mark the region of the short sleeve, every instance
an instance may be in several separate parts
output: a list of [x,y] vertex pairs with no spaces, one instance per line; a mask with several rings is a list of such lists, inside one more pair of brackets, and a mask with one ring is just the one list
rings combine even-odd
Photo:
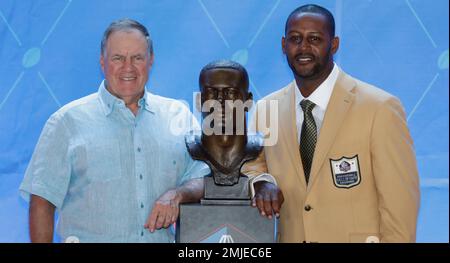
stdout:
[[53,204],[58,208],[61,208],[68,189],[70,178],[70,172],[71,170],[69,149],[70,141],[69,130],[64,122],[63,115],[57,112],[49,118],[44,127],[26,171],[24,178],[19,188],[20,194],[25,200],[29,200],[31,194],[37,195],[47,200]]

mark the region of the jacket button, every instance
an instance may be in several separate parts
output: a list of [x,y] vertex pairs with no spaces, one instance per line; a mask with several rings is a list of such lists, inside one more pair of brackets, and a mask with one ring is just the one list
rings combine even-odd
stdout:
[[304,207],[305,211],[309,211],[313,208],[309,205],[307,205]]

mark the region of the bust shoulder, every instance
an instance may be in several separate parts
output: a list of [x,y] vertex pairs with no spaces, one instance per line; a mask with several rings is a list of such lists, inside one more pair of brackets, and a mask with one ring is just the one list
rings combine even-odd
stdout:
[[190,131],[189,133],[185,135],[185,143],[188,150],[192,158],[198,160],[203,160],[203,152],[200,147],[201,147],[200,139],[201,137],[201,133],[193,131]]
[[257,133],[258,134],[251,134],[247,135],[247,142],[246,153],[247,151],[246,159],[249,160],[257,158],[263,147],[263,137],[261,134]]

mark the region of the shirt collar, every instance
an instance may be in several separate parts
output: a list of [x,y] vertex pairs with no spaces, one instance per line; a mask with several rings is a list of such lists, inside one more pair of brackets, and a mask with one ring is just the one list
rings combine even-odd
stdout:
[[156,101],[153,94],[152,94],[146,90],[145,91],[144,96],[139,101],[139,107],[143,102],[144,104],[144,109],[152,113],[155,113],[157,107],[156,106]]
[[[106,116],[110,115],[113,110],[115,106],[124,106],[124,103],[125,104],[123,100],[118,98],[113,95],[106,89],[105,85],[105,81],[104,79],[100,85],[98,92],[102,106],[103,109]],[[139,106],[144,105],[144,109],[150,112],[154,113],[155,109],[153,103],[150,103],[152,94],[148,93],[145,87],[145,90],[144,95],[140,100],[139,98],[138,104]]]
[[[335,62],[332,71],[329,75],[316,89],[307,99],[311,101],[324,111],[326,110],[329,101],[337,79],[339,74],[339,69]],[[302,100],[305,99],[301,93],[297,85],[296,81],[294,81],[295,89],[295,93],[296,105],[299,105]]]

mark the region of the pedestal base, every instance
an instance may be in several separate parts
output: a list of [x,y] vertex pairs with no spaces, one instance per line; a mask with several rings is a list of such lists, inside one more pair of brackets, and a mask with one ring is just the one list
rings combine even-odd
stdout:
[[204,177],[205,190],[204,199],[208,199],[229,200],[229,199],[234,200],[240,199],[241,200],[245,200],[250,199],[250,191],[248,185],[249,185],[248,181],[248,177],[242,176],[239,179],[238,183],[234,185],[230,186],[226,186],[216,185],[212,176]]
[[176,241],[179,243],[272,243],[276,242],[277,232],[276,234],[277,222],[276,218],[270,220],[260,215],[258,209],[247,205],[231,205],[228,199],[222,204],[211,204],[207,205],[193,204],[184,204],[180,206],[180,214],[176,232]]

